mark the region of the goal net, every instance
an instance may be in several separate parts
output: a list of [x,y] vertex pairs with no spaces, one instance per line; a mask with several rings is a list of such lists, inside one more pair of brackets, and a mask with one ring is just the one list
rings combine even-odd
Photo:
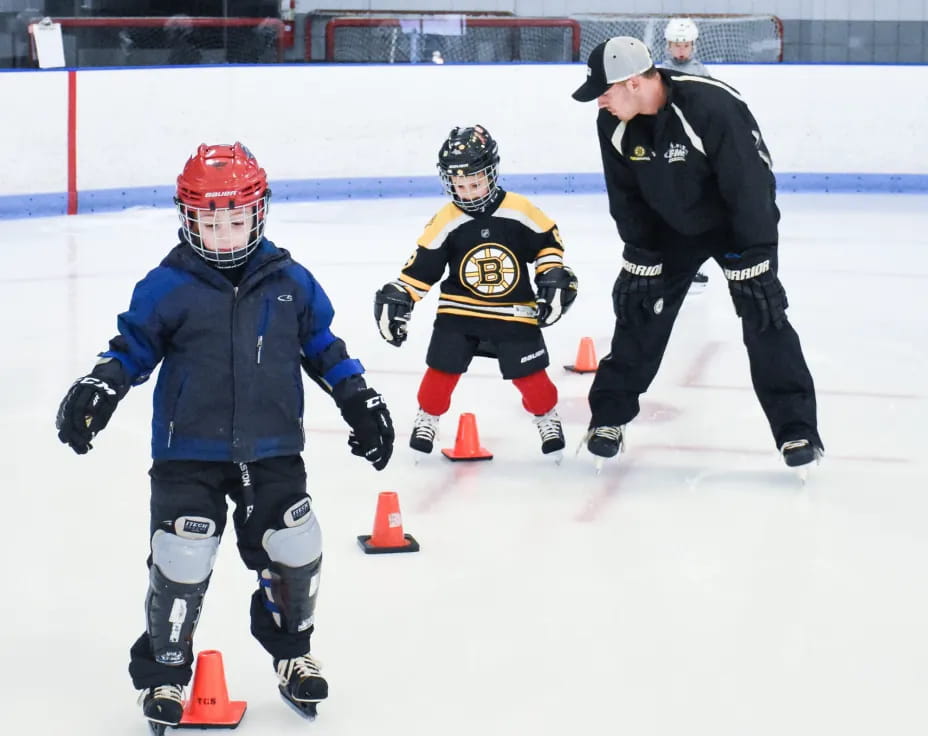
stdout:
[[[696,47],[696,58],[705,63],[761,62],[782,62],[783,44],[783,27],[779,18],[772,15],[693,14],[687,16],[695,22],[699,31]],[[570,16],[579,23],[581,30],[581,58],[586,59],[591,50],[600,43],[614,36],[634,36],[647,44],[656,63],[663,61],[667,55],[664,31],[666,24],[674,15],[614,14],[584,14]]]
[[325,60],[332,62],[408,63],[511,62],[566,62],[579,60],[581,37],[580,25],[574,20],[562,18],[491,17],[472,15],[422,15],[400,17],[334,17],[327,22],[325,32]]

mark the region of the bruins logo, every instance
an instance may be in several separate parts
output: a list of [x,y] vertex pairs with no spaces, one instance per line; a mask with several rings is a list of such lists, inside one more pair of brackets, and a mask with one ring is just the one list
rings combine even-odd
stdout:
[[484,243],[469,251],[462,260],[459,272],[459,281],[479,297],[499,297],[511,292],[520,279],[520,265],[509,249],[497,243]]

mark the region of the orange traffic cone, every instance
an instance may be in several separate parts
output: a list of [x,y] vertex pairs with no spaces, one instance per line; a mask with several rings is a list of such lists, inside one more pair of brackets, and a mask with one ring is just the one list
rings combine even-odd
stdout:
[[480,445],[476,424],[475,414],[469,413],[462,413],[460,417],[454,449],[449,448],[441,449],[444,455],[454,461],[468,461],[491,460],[494,455]]
[[411,552],[420,551],[419,543],[410,535],[404,534],[397,492],[384,491],[379,494],[373,530],[373,535],[359,535],[357,539],[364,552],[368,554]]
[[580,342],[575,362],[573,365],[565,365],[564,368],[569,371],[577,373],[585,373],[596,372],[598,365],[592,338],[588,337],[583,337]]
[[221,653],[216,650],[207,650],[199,652],[194,675],[191,698],[186,702],[179,728],[186,727],[236,727],[242,719],[247,705],[245,701],[229,701]]

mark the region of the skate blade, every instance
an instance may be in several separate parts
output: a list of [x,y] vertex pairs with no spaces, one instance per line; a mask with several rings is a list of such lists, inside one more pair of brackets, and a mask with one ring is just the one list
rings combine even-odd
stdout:
[[563,460],[564,456],[563,450],[558,450],[549,454],[549,456],[553,461],[555,465],[560,466]]
[[317,717],[317,704],[323,701],[296,701],[281,692],[280,694],[283,701],[301,716],[307,719],[312,720]]
[[601,472],[605,463],[605,458],[597,456],[594,461],[594,466],[595,474],[598,476]]

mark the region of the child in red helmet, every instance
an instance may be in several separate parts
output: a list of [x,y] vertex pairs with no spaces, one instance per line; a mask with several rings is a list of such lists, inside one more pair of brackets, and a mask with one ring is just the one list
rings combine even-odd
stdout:
[[474,356],[497,358],[503,378],[514,384],[540,435],[542,452],[559,458],[565,445],[562,423],[556,408],[558,391],[545,370],[550,361],[540,328],[555,324],[576,299],[578,283],[574,273],[563,264],[563,245],[555,223],[523,196],[502,190],[497,183],[499,160],[497,143],[485,128],[477,126],[452,129],[438,153],[438,170],[451,200],[431,219],[396,281],[387,283],[375,294],[375,318],[382,337],[396,347],[403,343],[413,307],[444,274],[435,323],[426,359],[427,368],[418,392],[419,407],[409,445],[423,454],[432,452],[440,416],[449,410],[452,392]]
[[161,363],[153,399],[149,587],[145,602],[146,630],[131,648],[130,672],[135,688],[142,690],[142,710],[157,731],[181,721],[183,688],[191,678],[192,639],[226,521],[226,496],[235,503],[233,522],[242,559],[259,577],[251,606],[251,631],[273,658],[282,696],[307,715],[327,696],[327,683],[309,652],[322,554],[320,529],[308,496],[301,452],[304,446],[302,369],[334,398],[349,426],[350,449],[380,470],[389,462],[394,436],[390,415],[380,394],[365,385],[362,367],[330,329],[334,311],[325,292],[309,271],[264,237],[270,195],[266,175],[247,147],[235,145],[200,145],[177,179],[176,203],[181,222],[180,242],[135,288],[128,311],[119,315],[117,333],[90,374],[75,381],[60,405],[56,423],[60,440],[84,455],[129,388],[143,383]]

